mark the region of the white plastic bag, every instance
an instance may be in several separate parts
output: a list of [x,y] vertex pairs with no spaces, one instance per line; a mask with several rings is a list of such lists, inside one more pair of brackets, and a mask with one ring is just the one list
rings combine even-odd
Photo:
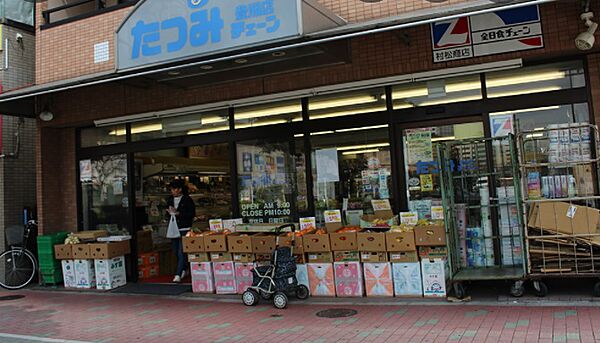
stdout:
[[166,237],[172,239],[181,237],[179,229],[176,221],[176,217],[175,215],[171,215],[171,216],[168,227]]

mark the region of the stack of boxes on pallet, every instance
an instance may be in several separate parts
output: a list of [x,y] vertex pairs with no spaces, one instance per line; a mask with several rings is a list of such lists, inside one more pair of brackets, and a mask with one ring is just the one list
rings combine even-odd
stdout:
[[108,236],[107,232],[102,230],[96,231],[87,231],[75,234],[82,242],[89,241],[93,243],[69,244],[58,244],[54,246],[54,252],[56,259],[61,260],[64,283],[65,288],[70,288],[108,290],[123,286],[126,282],[125,255],[130,254],[130,241],[125,237],[115,237],[102,239]]

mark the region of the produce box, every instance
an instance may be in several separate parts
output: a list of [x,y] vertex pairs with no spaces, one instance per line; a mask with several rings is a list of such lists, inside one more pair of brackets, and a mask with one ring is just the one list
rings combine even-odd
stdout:
[[386,252],[386,246],[385,233],[371,232],[366,232],[358,232],[357,235],[358,251],[374,252]]
[[208,253],[194,253],[192,254],[188,254],[188,262],[210,262],[210,254]]
[[73,259],[77,260],[81,260],[90,259],[91,257],[91,252],[89,244],[74,244],[76,245],[72,245],[72,255]]
[[378,262],[387,262],[388,260],[388,253],[386,252],[360,252],[361,263],[362,262],[369,262],[373,263]]
[[233,256],[233,261],[237,263],[251,263],[255,261],[255,255],[251,253],[234,253]]
[[211,262],[232,262],[233,260],[233,256],[231,253],[211,252],[210,254],[209,252]]
[[76,237],[81,241],[95,241],[100,237],[107,237],[109,233],[105,230],[90,230],[88,231],[82,231],[75,233],[71,234]]
[[303,237],[303,244],[305,253],[326,252],[331,252],[331,247],[330,243],[329,234],[308,234]]
[[421,272],[421,266],[419,262],[413,262],[409,263],[392,263],[393,274],[394,290],[395,296],[399,297],[408,296],[415,296],[419,297],[423,296],[423,292]]
[[295,254],[293,255],[296,259],[296,263],[299,264],[303,264],[307,263],[307,258],[306,260],[305,254]]
[[194,262],[190,264],[191,277],[192,281],[192,291],[195,293],[215,293],[214,280],[214,276],[211,262],[204,262],[198,263]]
[[331,248],[332,251],[353,251],[357,250],[357,232],[345,232],[343,233],[329,233]]
[[315,252],[313,253],[307,253],[307,262],[310,263],[332,263],[333,261],[333,257],[331,252],[324,252],[318,253],[320,252]]
[[90,258],[95,259],[113,259],[111,258],[127,255],[131,253],[130,246],[130,240],[115,242],[103,243],[95,243],[89,244],[90,252]]
[[297,265],[296,274],[297,280],[299,285],[304,285],[308,288],[310,289],[309,281],[308,276],[308,268],[307,264],[299,264],[301,265]]
[[292,241],[294,242],[293,253],[296,254],[300,254],[304,253],[303,240],[303,236],[300,236],[296,235],[292,236],[291,237],[289,233],[287,234],[283,234],[279,236],[279,245],[284,247],[286,246],[291,247],[292,245]]
[[152,231],[150,230],[141,230],[136,232],[136,242],[137,250],[138,254],[150,252],[152,252],[154,248],[152,236]]
[[255,262],[265,262],[270,263],[270,262],[272,255],[270,254],[256,254],[255,256],[254,254]]
[[334,262],[359,262],[360,260],[360,255],[358,251],[335,251],[333,252],[334,258]]
[[[542,202],[540,203],[534,203],[531,208],[529,217],[528,226],[532,228],[543,229],[548,231],[570,235],[579,234],[600,234],[598,225],[600,221],[600,210],[590,207],[574,205],[564,202]],[[600,236],[585,238],[593,241],[600,242]]]
[[94,261],[87,259],[85,260],[79,259],[74,260],[75,270],[75,279],[77,288],[88,289],[94,288],[96,286],[96,282],[94,266]]
[[391,264],[389,263],[363,263],[366,294],[369,297],[377,296],[386,297],[393,297],[394,293],[394,289]]
[[389,232],[385,233],[386,237],[386,245],[387,251],[392,252],[405,252],[416,251],[415,236],[414,231],[409,231],[407,232]]
[[61,245],[56,245],[54,246],[55,258],[59,260],[69,260],[73,259],[73,252],[72,245],[68,244],[59,244]]
[[147,279],[159,276],[160,272],[160,270],[159,266],[154,265],[152,266],[146,266],[138,267],[138,278],[141,279]]
[[159,254],[155,252],[151,252],[149,253],[143,253],[138,255],[138,263],[137,261],[138,266],[148,266],[155,265],[159,264]]
[[246,253],[250,254],[253,253],[252,242],[252,237],[245,233],[235,233],[228,235],[227,239],[228,245],[228,251],[231,253]]
[[73,260],[63,260],[61,261],[63,277],[64,285],[65,288],[77,288],[77,284],[75,274],[75,261]]
[[255,254],[270,254],[275,249],[276,243],[276,236],[269,234],[264,233],[261,233],[251,236],[252,250]]
[[441,259],[425,259],[421,261],[421,268],[423,284],[423,293],[425,297],[446,297],[446,275],[445,271],[446,267],[446,261]]
[[362,297],[364,292],[363,285],[363,276],[362,267],[360,262],[334,262],[334,271],[336,294],[339,297]]
[[310,294],[313,296],[326,296],[335,297],[335,283],[334,272],[332,263],[308,263],[307,266],[309,285]]
[[438,258],[441,259],[447,259],[448,255],[448,250],[446,246],[439,246],[437,247],[419,247],[419,257],[422,259],[434,259]]
[[415,234],[416,246],[446,246],[446,231],[444,226],[434,225],[429,225],[427,226],[416,226],[414,230]]
[[205,239],[203,235],[198,235],[200,236],[186,237],[182,237],[183,251],[185,253],[201,253],[206,251],[205,243]]
[[111,290],[126,285],[127,281],[126,279],[125,258],[123,255],[115,258],[105,259],[97,259],[94,261],[94,265],[96,276],[96,287],[100,290]]
[[234,262],[213,262],[214,277],[216,293],[219,294],[236,294],[237,292],[235,273],[235,269]]
[[419,262],[419,258],[417,252],[418,251],[413,251],[409,252],[390,252],[389,255],[389,261],[393,263],[402,263]]
[[217,234],[203,235],[204,239],[205,247],[206,252],[227,252],[227,235],[219,233]]
[[252,286],[253,280],[253,275],[252,271],[254,268],[254,263],[235,263],[235,275],[237,294],[243,294],[248,288],[248,287]]

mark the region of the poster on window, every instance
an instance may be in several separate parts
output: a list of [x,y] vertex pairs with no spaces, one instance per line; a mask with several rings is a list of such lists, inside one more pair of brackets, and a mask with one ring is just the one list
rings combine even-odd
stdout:
[[417,129],[407,130],[406,133],[408,156],[408,165],[416,165],[420,161],[422,162],[433,161],[432,128],[424,128],[422,129]]
[[80,181],[83,182],[87,182],[92,181],[92,165],[91,160],[81,160],[80,163]]
[[337,149],[322,149],[316,151],[317,182],[339,182],[339,175],[338,158]]
[[510,134],[514,134],[513,123],[513,116],[511,113],[506,115],[496,115],[490,116],[490,125],[492,133],[492,137],[502,137],[507,136]]

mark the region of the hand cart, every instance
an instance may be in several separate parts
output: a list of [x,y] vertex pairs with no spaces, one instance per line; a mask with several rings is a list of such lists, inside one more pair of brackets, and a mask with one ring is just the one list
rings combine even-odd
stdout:
[[[597,126],[586,123],[550,125],[546,128],[521,133],[518,137],[523,188],[523,199],[527,222],[526,239],[526,247],[528,263],[527,276],[532,282],[537,296],[546,296],[549,290],[543,279],[554,278],[600,278],[600,233],[598,226],[600,219],[600,193],[598,185],[598,156],[599,138]],[[593,288],[594,296],[600,296],[600,280]]]
[[437,144],[439,164],[441,171],[441,182],[447,237],[450,278],[456,298],[466,297],[464,283],[474,281],[501,280],[514,281],[509,293],[514,296],[522,296],[524,292],[525,264],[521,196],[515,137],[511,135],[505,137],[456,140]]

